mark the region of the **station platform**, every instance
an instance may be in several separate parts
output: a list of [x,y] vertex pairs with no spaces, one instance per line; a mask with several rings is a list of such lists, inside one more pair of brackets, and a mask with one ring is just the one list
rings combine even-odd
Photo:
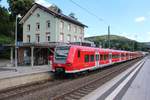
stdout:
[[124,96],[123,96],[122,100],[150,100],[150,87],[149,89],[150,83],[150,57],[148,57],[147,60],[144,65],[139,72],[129,88],[128,89]]
[[44,80],[48,80],[49,78],[49,81],[52,77],[51,78],[52,74],[50,72],[50,67],[47,65],[44,65],[40,66],[32,66],[34,67],[29,66],[25,66],[11,67],[0,67],[0,91],[3,90],[14,87],[26,84],[28,84]]
[[9,63],[12,62],[8,59],[0,59],[0,67],[3,67],[11,64]]
[[150,82],[150,56],[146,57],[125,71],[109,81],[104,84],[100,87],[95,90],[89,94],[80,99],[83,100],[149,100],[150,96],[150,90],[149,86]]

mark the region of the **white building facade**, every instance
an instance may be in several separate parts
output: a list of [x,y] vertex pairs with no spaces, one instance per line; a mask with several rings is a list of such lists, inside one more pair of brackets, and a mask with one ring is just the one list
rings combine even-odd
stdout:
[[57,42],[62,42],[66,43],[71,42],[83,42],[84,38],[84,28],[87,27],[87,26],[83,24],[76,19],[72,17],[68,16],[65,15],[60,12],[51,10],[50,9],[36,3],[32,6],[32,7],[22,19],[21,18],[20,24],[23,24],[23,43],[40,43]]

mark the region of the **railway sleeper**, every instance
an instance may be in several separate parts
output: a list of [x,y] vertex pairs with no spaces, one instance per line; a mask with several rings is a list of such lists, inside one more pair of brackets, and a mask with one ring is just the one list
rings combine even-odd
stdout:
[[92,85],[90,86],[86,86],[85,89],[93,89],[98,86]]
[[73,98],[72,98],[68,96],[66,96],[63,98],[59,100],[78,100]]
[[94,88],[82,88],[83,91],[89,91],[90,92],[94,90]]
[[84,90],[78,90],[79,93],[83,94],[87,94],[88,92]]
[[100,86],[101,85],[101,81],[100,83],[93,84],[92,87],[95,88]]
[[80,99],[82,96],[77,95],[73,94],[72,94],[68,95],[68,96],[74,99]]
[[80,93],[82,92],[78,91],[73,93],[76,95],[84,96],[86,94],[84,93]]

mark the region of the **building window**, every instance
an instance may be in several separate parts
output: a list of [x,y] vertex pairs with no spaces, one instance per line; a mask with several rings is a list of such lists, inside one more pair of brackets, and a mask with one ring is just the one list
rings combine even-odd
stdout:
[[74,42],[77,42],[77,36],[74,36]]
[[36,23],[36,30],[40,30],[40,23]]
[[27,31],[30,31],[30,24],[28,24],[27,27]]
[[46,35],[46,42],[50,42],[50,32],[47,32]]
[[71,31],[71,24],[68,24],[68,31]]
[[79,37],[79,42],[82,42],[82,37]]
[[71,42],[71,35],[69,35],[71,34],[67,35],[67,42]]
[[36,42],[39,43],[40,41],[40,35],[38,34],[36,34]]
[[74,26],[74,32],[77,33],[77,26]]
[[30,43],[30,35],[27,35],[27,42]]
[[40,15],[41,14],[37,13],[37,17],[40,17]]
[[50,20],[46,21],[46,27],[49,28],[50,28]]
[[83,34],[83,30],[84,29],[80,28],[80,34]]
[[62,32],[64,28],[64,22],[62,20],[60,23],[60,28]]
[[62,32],[60,35],[60,41],[63,42],[64,40],[64,34]]

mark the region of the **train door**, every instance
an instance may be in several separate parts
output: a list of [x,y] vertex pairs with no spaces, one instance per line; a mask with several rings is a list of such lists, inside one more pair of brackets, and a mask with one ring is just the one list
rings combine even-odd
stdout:
[[119,53],[119,60],[121,63],[121,53]]
[[109,53],[109,63],[112,63],[112,53]]
[[99,60],[100,56],[99,58],[99,52],[96,52],[95,57],[96,57],[95,62],[96,67],[99,67]]

